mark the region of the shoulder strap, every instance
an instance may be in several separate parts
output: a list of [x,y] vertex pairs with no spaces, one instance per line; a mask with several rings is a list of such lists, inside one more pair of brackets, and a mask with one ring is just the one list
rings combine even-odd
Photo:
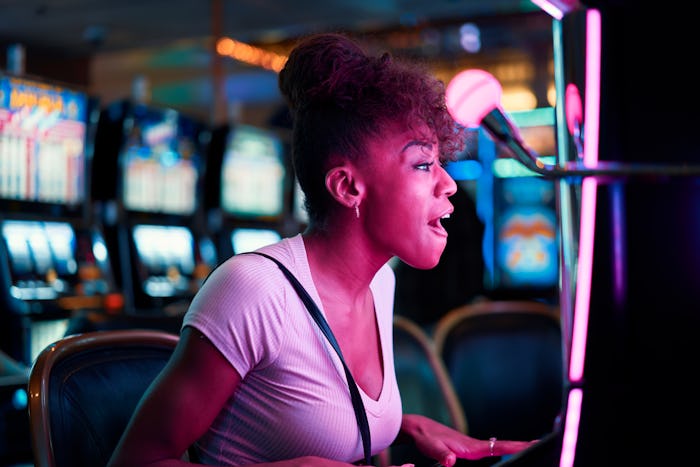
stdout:
[[371,441],[369,427],[367,418],[363,403],[356,383],[344,359],[340,348],[327,322],[323,316],[320,310],[306,290],[298,280],[280,261],[273,257],[261,252],[256,251],[247,253],[263,256],[275,262],[285,275],[293,286],[304,303],[312,317],[328,340],[338,355],[343,365],[347,380],[356,417],[362,438],[366,465],[372,465],[371,460]]

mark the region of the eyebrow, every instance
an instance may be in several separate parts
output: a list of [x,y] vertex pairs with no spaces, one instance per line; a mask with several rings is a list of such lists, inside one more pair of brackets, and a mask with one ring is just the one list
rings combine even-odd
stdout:
[[409,148],[413,146],[418,146],[426,148],[430,150],[432,150],[433,146],[433,143],[426,141],[411,140],[402,148],[401,152],[404,152]]

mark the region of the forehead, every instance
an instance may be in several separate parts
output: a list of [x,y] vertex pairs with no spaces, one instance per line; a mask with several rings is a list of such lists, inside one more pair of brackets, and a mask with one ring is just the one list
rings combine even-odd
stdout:
[[388,124],[380,128],[375,137],[370,137],[367,142],[369,147],[385,146],[389,145],[394,146],[400,146],[397,150],[401,150],[407,143],[415,142],[431,144],[436,142],[436,135],[427,125],[423,124],[419,126],[412,127],[404,124],[395,123]]

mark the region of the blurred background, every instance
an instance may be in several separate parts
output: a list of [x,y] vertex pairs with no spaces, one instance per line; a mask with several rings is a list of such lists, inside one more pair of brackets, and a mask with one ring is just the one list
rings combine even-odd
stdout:
[[[5,229],[9,266],[7,281],[24,292],[8,292],[9,308],[43,307],[60,295],[74,296],[81,276],[113,277],[113,284],[90,285],[128,314],[178,304],[177,316],[203,277],[218,262],[241,249],[235,242],[248,242],[244,248],[301,231],[305,225],[302,197],[292,173],[289,154],[290,121],[277,87],[277,73],[295,42],[305,34],[337,30],[357,36],[370,48],[426,63],[447,84],[460,71],[480,68],[492,74],[503,87],[501,104],[521,129],[527,144],[543,158],[555,155],[553,19],[533,2],[520,0],[266,1],[107,1],[87,0],[31,1],[3,1],[0,22],[0,57],[6,65],[1,93],[4,104],[0,206],[10,223]],[[528,298],[556,302],[558,273],[554,183],[530,172],[476,127],[469,134],[466,151],[447,169],[463,190],[455,197],[456,215],[445,223],[453,237],[437,270],[423,273],[395,262],[400,281],[396,309],[429,326],[449,309],[479,298]],[[31,228],[13,221],[61,221],[73,270],[57,271],[55,259],[38,260],[35,246],[18,249]],[[105,245],[104,261],[86,273],[77,247],[80,229],[97,230]],[[68,278],[64,289],[47,291],[48,302],[35,292],[64,274]],[[85,302],[63,302],[59,309],[83,310]],[[428,282],[437,292],[431,297],[413,284]],[[55,245],[44,249],[55,256]]]
[[[21,68],[27,73],[79,85],[105,102],[131,96],[134,86],[148,86],[144,92],[153,104],[173,107],[211,123],[221,123],[231,116],[256,123],[267,123],[280,106],[275,74],[265,63],[266,57],[285,55],[298,37],[312,32],[341,30],[364,34],[377,47],[428,61],[438,75],[447,80],[460,69],[476,67],[487,69],[503,83],[506,107],[512,109],[532,108],[551,104],[553,89],[551,18],[529,0],[347,0],[278,2],[259,0],[154,0],[136,1],[62,0],[46,1],[6,0],[1,2],[0,41],[5,50],[14,43],[24,47],[25,57]],[[216,54],[216,43],[224,36],[248,45],[250,49],[235,56]]]

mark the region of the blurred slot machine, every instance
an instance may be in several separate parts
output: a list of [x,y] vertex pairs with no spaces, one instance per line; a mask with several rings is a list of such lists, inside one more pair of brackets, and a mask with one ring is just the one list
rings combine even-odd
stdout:
[[216,129],[212,142],[211,161],[215,161],[216,167],[210,174],[207,209],[209,230],[214,233],[220,262],[235,254],[253,250],[279,240],[286,235],[298,232],[298,227],[293,223],[288,206],[292,198],[291,170],[284,139],[273,130],[246,124],[237,124]]
[[3,307],[0,313],[2,324],[2,350],[20,362],[30,365],[44,347],[64,336],[70,316],[82,310],[120,307],[122,301],[116,287],[103,234],[91,217],[91,201],[89,195],[89,176],[98,103],[82,91],[39,79],[0,75],[0,278],[3,282],[2,293]]
[[177,111],[124,100],[115,102],[101,112],[95,151],[102,164],[95,166],[94,176],[101,181],[94,185],[93,195],[99,205],[99,216],[104,224],[117,281],[125,294],[125,314],[135,316],[166,316],[180,317],[216,262],[215,246],[204,231],[201,215],[203,175],[206,167],[206,153],[210,132],[204,124]]
[[[483,130],[478,140],[478,154],[484,165],[481,186],[477,197],[480,211],[484,214],[486,229],[484,241],[484,254],[487,267],[487,286],[494,297],[554,301],[558,300],[559,268],[559,230],[556,207],[556,187],[553,181],[545,178],[527,169],[509,153],[507,148],[494,143]],[[526,111],[511,112],[511,117],[519,129],[526,144],[546,163],[554,163],[556,151],[554,108],[547,107]]]

